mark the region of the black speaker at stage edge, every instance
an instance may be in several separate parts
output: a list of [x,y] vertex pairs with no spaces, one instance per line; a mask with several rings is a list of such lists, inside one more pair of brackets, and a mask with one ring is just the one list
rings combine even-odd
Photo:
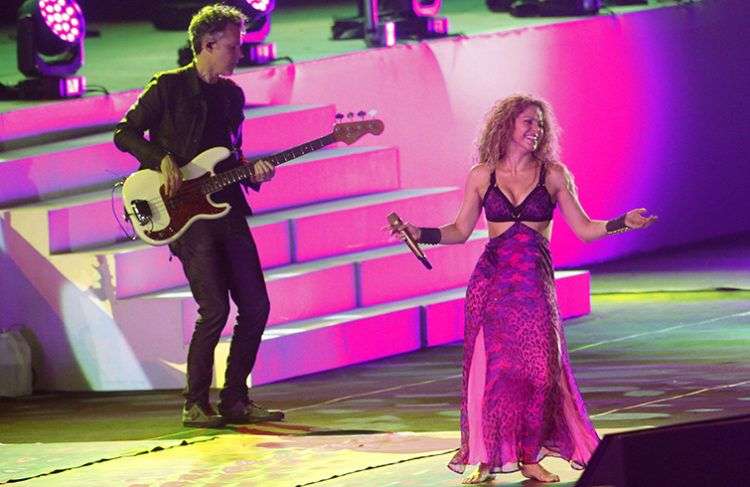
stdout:
[[733,487],[750,486],[750,415],[730,417],[606,435],[595,451],[586,469],[574,487]]

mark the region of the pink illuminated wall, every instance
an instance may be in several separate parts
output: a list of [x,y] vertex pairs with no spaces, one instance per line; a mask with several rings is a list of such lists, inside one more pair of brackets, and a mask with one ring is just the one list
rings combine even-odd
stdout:
[[559,222],[554,232],[553,251],[558,266],[577,266],[636,252],[750,230],[749,218],[737,218],[736,210],[746,208],[746,157],[742,141],[750,129],[746,106],[750,95],[750,54],[743,41],[750,4],[741,0],[701,2],[622,15],[587,18],[570,22],[466,38],[451,39],[352,54],[335,59],[284,66],[235,76],[254,102],[309,103],[319,100],[335,100],[337,107],[377,107],[387,127],[379,141],[399,146],[402,184],[406,187],[462,185],[474,157],[473,143],[485,112],[495,100],[519,91],[535,93],[552,102],[563,129],[562,145],[564,161],[575,174],[584,207],[593,218],[612,218],[629,209],[644,206],[658,214],[662,220],[647,232],[629,234],[583,245]]
[[[662,221],[647,232],[630,234],[584,246],[563,225],[557,224],[552,246],[558,266],[577,266],[630,253],[740,232],[750,228],[750,219],[736,217],[736,212],[746,206],[744,137],[750,130],[746,107],[750,82],[750,52],[743,41],[750,4],[743,0],[697,2],[616,16],[606,15],[512,31],[363,51],[321,60],[246,71],[234,77],[245,88],[248,104],[260,105],[333,103],[339,111],[377,108],[387,127],[377,144],[398,146],[402,187],[461,186],[474,157],[473,143],[486,111],[494,101],[517,91],[536,93],[552,102],[563,129],[563,158],[575,174],[584,206],[594,218],[611,218],[630,208],[645,206],[659,215]],[[61,129],[116,121],[138,92],[134,91],[109,97],[97,97],[0,114],[0,142],[49,128]]]

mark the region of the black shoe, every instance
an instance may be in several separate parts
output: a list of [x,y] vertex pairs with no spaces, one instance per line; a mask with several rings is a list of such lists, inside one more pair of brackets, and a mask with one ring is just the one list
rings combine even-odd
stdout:
[[183,408],[182,413],[182,422],[184,426],[198,428],[220,428],[224,426],[224,422],[221,416],[217,414],[210,404],[202,405],[197,403],[189,404],[186,403]]
[[225,423],[234,424],[240,424],[255,423],[271,421],[282,421],[286,415],[281,411],[270,411],[251,401],[246,402],[239,401],[228,407],[220,405],[219,409]]

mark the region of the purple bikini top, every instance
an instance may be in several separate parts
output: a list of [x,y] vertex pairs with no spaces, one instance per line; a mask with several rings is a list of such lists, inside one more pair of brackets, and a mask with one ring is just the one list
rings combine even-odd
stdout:
[[491,173],[490,184],[483,198],[483,205],[487,220],[493,222],[516,222],[525,221],[542,222],[552,220],[554,205],[544,184],[545,180],[546,168],[543,163],[540,171],[538,184],[533,189],[518,206],[514,206],[497,185],[495,171]]

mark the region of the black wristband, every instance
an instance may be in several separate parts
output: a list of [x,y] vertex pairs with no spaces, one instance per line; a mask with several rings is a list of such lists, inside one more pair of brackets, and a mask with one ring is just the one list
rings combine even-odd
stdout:
[[610,220],[607,222],[605,227],[608,235],[611,235],[625,232],[632,229],[626,225],[625,221],[626,215],[624,214],[616,219]]
[[431,244],[435,245],[440,243],[442,236],[441,232],[439,228],[427,227],[420,227],[420,236],[418,240],[419,243]]

